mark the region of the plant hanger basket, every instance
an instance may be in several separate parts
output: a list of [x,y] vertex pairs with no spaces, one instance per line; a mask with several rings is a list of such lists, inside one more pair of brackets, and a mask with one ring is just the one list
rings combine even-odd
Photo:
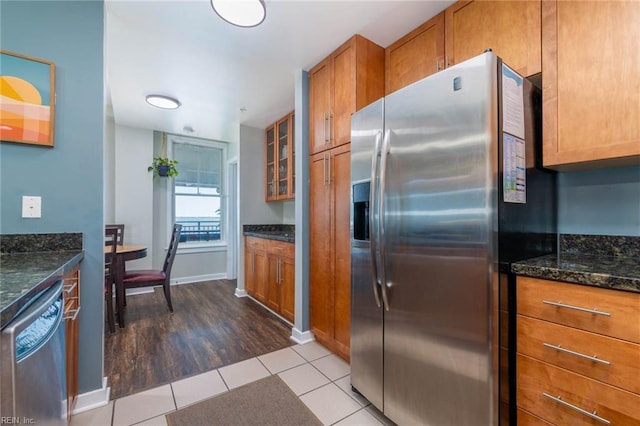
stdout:
[[178,162],[178,161],[168,158],[166,144],[166,133],[162,133],[162,142],[161,155],[153,159],[152,165],[148,167],[148,171],[153,171],[154,176],[169,177],[177,176],[179,174],[175,166]]

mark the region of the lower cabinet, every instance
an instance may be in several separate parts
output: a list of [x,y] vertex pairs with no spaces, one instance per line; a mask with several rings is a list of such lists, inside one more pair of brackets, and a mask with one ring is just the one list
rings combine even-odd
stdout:
[[253,297],[290,322],[294,322],[295,278],[295,245],[290,243],[253,237],[245,237],[245,289]]
[[517,388],[518,424],[553,424],[590,425],[601,424],[640,425],[640,323],[637,316],[637,308],[640,304],[640,294],[525,277],[517,277]]
[[266,248],[267,240],[254,237],[245,237],[245,290],[252,296],[259,301],[266,304],[268,266]]
[[66,377],[67,399],[67,410],[69,422],[78,394],[78,354],[79,344],[78,340],[79,328],[80,294],[80,274],[78,266],[63,276],[64,281],[63,288],[66,349]]

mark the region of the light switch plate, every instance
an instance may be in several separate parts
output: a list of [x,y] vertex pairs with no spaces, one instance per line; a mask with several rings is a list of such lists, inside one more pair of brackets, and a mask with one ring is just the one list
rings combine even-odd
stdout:
[[41,218],[41,196],[22,196],[22,218]]

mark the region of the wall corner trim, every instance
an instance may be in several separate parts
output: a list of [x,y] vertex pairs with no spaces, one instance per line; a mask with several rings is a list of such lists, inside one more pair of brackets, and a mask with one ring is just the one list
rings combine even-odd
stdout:
[[313,333],[310,331],[305,331],[303,332],[294,327],[293,326],[292,331],[291,340],[299,344],[304,344],[309,343],[316,340],[315,339]]
[[248,295],[248,294],[245,289],[236,288],[235,291],[234,295],[239,298],[243,297],[247,297]]
[[107,377],[103,377],[102,386],[101,388],[78,395],[74,410],[69,414],[75,415],[84,412],[107,405],[109,403],[110,393],[110,387],[107,386]]

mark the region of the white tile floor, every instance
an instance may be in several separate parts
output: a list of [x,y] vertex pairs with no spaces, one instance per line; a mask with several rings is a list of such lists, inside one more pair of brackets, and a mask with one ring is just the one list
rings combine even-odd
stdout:
[[351,391],[350,384],[350,368],[348,364],[317,343],[313,342],[303,345],[297,345],[185,379],[112,401],[107,406],[75,415],[71,418],[71,426],[128,426],[132,425],[157,426],[166,426],[165,414],[186,406],[272,374],[278,374],[293,391],[325,425],[392,425],[363,397]]

